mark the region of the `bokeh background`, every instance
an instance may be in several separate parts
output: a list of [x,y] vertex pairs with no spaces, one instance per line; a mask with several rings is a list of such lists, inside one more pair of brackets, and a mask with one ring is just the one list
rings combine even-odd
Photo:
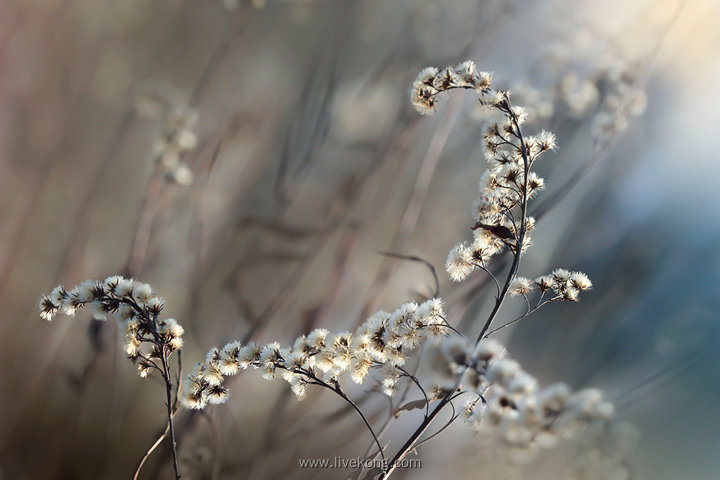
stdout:
[[[381,251],[420,256],[438,268],[451,323],[468,332],[477,331],[492,298],[492,286],[480,275],[454,286],[441,269],[448,249],[467,235],[471,205],[484,164],[480,144],[484,117],[470,93],[445,98],[434,117],[419,117],[408,102],[408,88],[419,70],[472,59],[533,112],[529,128],[556,131],[560,148],[540,166],[549,186],[537,202],[538,227],[521,271],[530,277],[560,266],[587,271],[596,286],[578,305],[554,305],[499,335],[528,370],[545,382],[563,380],[575,387],[597,386],[616,404],[618,421],[631,423],[639,437],[626,462],[631,478],[715,480],[720,474],[720,370],[718,302],[720,298],[720,164],[716,147],[720,101],[720,5],[710,0],[446,0],[307,0],[236,2],[205,0],[2,0],[0,8],[0,479],[130,478],[140,456],[163,428],[162,384],[156,379],[140,379],[124,357],[116,324],[93,322],[84,314],[49,325],[37,317],[37,297],[55,286],[121,273],[149,282],[166,300],[166,311],[186,327],[185,365],[201,360],[208,349],[239,337],[286,343],[312,328],[351,329],[370,313],[431,294],[432,277],[423,265],[386,258]],[[370,440],[359,421],[335,397],[318,391],[299,404],[281,382],[269,383],[250,371],[233,380],[230,403],[205,415],[179,414],[183,478],[337,478],[349,472],[300,471],[298,457],[359,456]],[[579,458],[572,445],[526,466],[507,465],[499,447],[458,422],[439,439],[417,450],[424,468],[400,473],[408,478],[560,478]],[[166,110],[197,111],[197,146],[166,162],[159,158],[154,146],[163,133]],[[381,394],[354,389],[373,421],[382,424],[389,406]],[[404,412],[386,436],[393,451],[418,420],[416,412]],[[144,472],[145,478],[169,478],[167,448],[160,447]],[[503,314],[507,320],[523,306],[510,303]],[[598,133],[609,118],[614,131]]]

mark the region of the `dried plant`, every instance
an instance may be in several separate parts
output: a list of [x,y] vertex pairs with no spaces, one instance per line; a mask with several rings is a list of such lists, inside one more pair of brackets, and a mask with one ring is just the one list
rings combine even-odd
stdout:
[[[59,311],[73,317],[78,309],[87,307],[95,319],[105,321],[109,315],[114,315],[124,332],[125,352],[133,364],[137,365],[140,377],[144,378],[157,370],[165,383],[165,398],[167,410],[168,424],[166,429],[141,460],[134,477],[137,478],[141,469],[149,455],[169,433],[171,445],[175,477],[180,478],[178,467],[174,425],[173,418],[178,408],[178,399],[182,366],[181,357],[184,329],[174,318],[158,319],[164,307],[164,301],[154,293],[150,285],[118,276],[113,276],[101,281],[88,280],[68,291],[62,285],[58,286],[48,294],[41,297],[39,304],[42,318],[51,321]],[[171,369],[170,356],[177,351],[177,370],[174,380]]]
[[[491,88],[491,73],[477,71],[474,62],[467,61],[456,67],[424,69],[413,84],[410,100],[421,114],[434,112],[439,95],[453,89],[470,89],[476,92],[483,107],[500,115],[500,119],[489,124],[485,134],[485,154],[489,167],[480,182],[480,195],[474,206],[473,240],[457,244],[448,255],[446,270],[453,280],[462,281],[475,269],[483,270],[496,281],[497,291],[494,307],[472,343],[447,322],[441,299],[432,299],[420,304],[406,303],[391,313],[377,312],[352,333],[331,334],[323,328],[299,337],[291,347],[282,347],[276,342],[264,345],[231,343],[220,349],[211,349],[204,362],[197,364],[187,380],[184,405],[196,409],[227,401],[229,390],[222,384],[225,378],[249,367],[262,369],[264,379],[274,380],[278,370],[300,400],[304,397],[308,386],[317,385],[332,391],[352,406],[365,422],[382,459],[381,478],[389,478],[408,453],[422,443],[421,437],[447,406],[456,411],[453,401],[464,395],[470,395],[463,414],[475,429],[495,431],[513,450],[516,457],[529,457],[536,449],[555,445],[559,438],[568,438],[588,424],[609,419],[614,410],[597,389],[587,389],[572,393],[565,384],[555,384],[540,390],[534,378],[507,356],[504,347],[488,337],[497,331],[529,315],[550,302],[577,301],[581,292],[589,290],[592,285],[586,274],[560,269],[532,280],[517,275],[522,255],[530,245],[529,233],[535,228],[535,220],[527,214],[529,202],[545,183],[532,169],[535,161],[555,147],[555,135],[544,131],[534,136],[526,135],[521,128],[527,116],[521,106],[512,106],[510,92]],[[392,397],[401,378],[407,377],[422,392],[425,414],[422,422],[391,459],[387,459],[377,434],[363,413],[341,387],[343,373],[348,372],[355,383],[364,383],[370,370],[377,370],[383,392]],[[443,380],[426,391],[422,377],[403,368],[408,358],[426,342],[431,342],[432,371]],[[521,317],[491,329],[508,294],[522,296],[527,302],[527,311]],[[512,264],[501,284],[489,270],[490,258],[505,251],[512,255]],[[453,413],[452,419],[441,430],[457,419],[460,413]]]
[[[473,90],[480,104],[492,117],[484,132],[484,154],[489,166],[480,181],[480,193],[473,207],[472,239],[460,242],[449,251],[445,267],[450,278],[458,283],[480,269],[495,283],[496,291],[493,308],[476,332],[460,332],[448,321],[442,299],[432,298],[420,303],[406,302],[392,312],[377,311],[353,332],[332,333],[322,328],[299,336],[291,345],[232,342],[221,348],[212,348],[180,386],[181,355],[183,328],[173,319],[158,319],[164,304],[148,285],[116,276],[101,282],[87,281],[69,291],[60,285],[40,300],[41,317],[51,321],[59,311],[71,316],[81,307],[88,307],[94,317],[101,321],[114,314],[125,332],[125,352],[144,378],[156,369],[164,380],[168,422],[167,429],[141,460],[135,478],[148,457],[169,432],[175,476],[179,478],[173,419],[179,402],[188,409],[201,410],[212,404],[226,403],[229,393],[226,378],[250,367],[261,370],[264,379],[271,381],[279,377],[288,382],[293,393],[302,401],[310,386],[319,386],[336,394],[359,415],[370,433],[376,450],[367,459],[379,459],[380,466],[368,472],[387,480],[411,451],[440,433],[461,416],[478,432],[494,434],[506,445],[513,460],[529,460],[539,449],[552,447],[592,424],[609,422],[614,409],[597,389],[572,390],[562,382],[541,388],[535,378],[507,355],[506,348],[489,336],[525,318],[551,302],[577,302],[580,294],[593,288],[587,275],[560,268],[531,280],[518,274],[522,257],[531,244],[530,236],[537,222],[529,214],[530,201],[546,186],[543,179],[533,170],[536,160],[555,149],[556,135],[543,131],[531,136],[522,130],[528,115],[523,108],[512,104],[510,91],[492,88],[492,74],[479,71],[471,60],[454,67],[423,69],[411,88],[411,102],[422,115],[433,113],[441,96],[454,89]],[[394,455],[388,455],[378,432],[344,385],[346,375],[357,385],[374,380],[385,395],[393,398],[402,380],[420,391],[422,399],[396,409],[423,408],[423,419]],[[158,160],[177,168],[180,153],[195,146],[195,138],[189,129],[192,123],[180,114],[170,113]],[[502,305],[510,295],[524,298],[527,310],[521,316],[497,326]],[[501,282],[492,270],[491,259],[506,253],[512,260]],[[453,410],[450,419],[433,435],[421,438],[447,408]],[[429,360],[428,372],[407,366],[424,352]],[[175,380],[171,372],[170,356],[177,351],[178,372]],[[453,403],[461,397],[467,401],[461,410]]]
[[197,147],[197,137],[193,130],[197,122],[197,112],[189,107],[178,106],[163,96],[154,92],[144,92],[135,98],[135,111],[142,117],[153,118],[162,117],[162,129],[155,142],[153,149],[154,159],[158,167],[163,173],[167,180],[182,186],[189,186],[193,181],[193,172],[186,163],[182,160],[185,155]]

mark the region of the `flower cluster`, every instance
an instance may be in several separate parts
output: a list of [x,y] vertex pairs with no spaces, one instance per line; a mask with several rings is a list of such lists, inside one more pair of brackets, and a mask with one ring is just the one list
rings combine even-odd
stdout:
[[482,95],[490,94],[490,89],[492,77],[491,73],[478,71],[473,61],[466,61],[455,67],[447,67],[441,70],[434,67],[427,67],[420,72],[413,84],[411,91],[411,102],[420,114],[430,114],[434,112],[437,95],[446,91],[459,88],[475,90]]
[[600,98],[600,93],[596,84],[591,78],[582,78],[575,72],[570,72],[561,79],[558,86],[559,94],[560,98],[565,105],[568,115],[574,119],[582,119],[588,116],[596,107]]
[[516,277],[511,284],[509,291],[511,295],[527,295],[530,291],[537,290],[541,293],[541,298],[544,298],[549,291],[550,293],[548,301],[578,301],[579,294],[592,288],[592,283],[585,273],[575,271],[573,272],[563,269],[555,269],[552,273],[538,277],[533,280],[523,277]]
[[646,110],[647,97],[643,88],[638,85],[638,65],[632,62],[619,62],[606,71],[603,78],[607,92],[600,110],[594,119],[594,133],[599,140],[607,141],[628,128],[630,118],[641,115]]
[[445,377],[449,373],[465,372],[464,382],[477,394],[477,398],[469,400],[465,408],[465,416],[477,431],[498,434],[501,439],[512,447],[517,459],[528,458],[540,448],[552,448],[561,439],[569,439],[591,423],[608,420],[612,416],[614,409],[612,405],[603,399],[602,393],[595,389],[584,389],[573,393],[567,385],[559,383],[540,389],[536,379],[523,370],[517,362],[507,357],[505,348],[493,339],[484,339],[474,347],[461,338],[454,336],[444,340],[436,349],[439,353],[433,363],[434,369]]
[[580,439],[580,450],[566,473],[566,480],[628,480],[632,477],[629,467],[629,461],[641,434],[635,427],[627,423],[613,423],[611,424],[596,424],[587,429]]
[[252,367],[262,370],[264,379],[273,380],[278,374],[291,385],[292,390],[300,400],[305,396],[307,385],[338,385],[340,374],[349,372],[352,380],[359,384],[364,382],[371,368],[381,370],[383,392],[392,395],[400,378],[407,375],[402,367],[405,363],[407,354],[416,349],[429,338],[444,335],[448,327],[444,317],[442,302],[438,299],[430,299],[421,304],[405,303],[391,313],[379,311],[359,326],[354,334],[349,332],[333,334],[324,329],[317,329],[296,339],[291,347],[283,347],[277,342],[262,345],[233,342],[220,349],[210,350],[204,363],[198,363],[187,380],[183,402],[189,408],[202,409],[209,403],[225,403],[229,392],[223,384],[224,378],[236,374],[240,370]]
[[[484,138],[485,156],[489,165],[480,182],[480,195],[473,207],[474,224],[472,241],[459,243],[449,252],[445,268],[453,280],[462,281],[475,269],[485,269],[490,258],[504,250],[510,251],[515,258],[503,290],[498,283],[497,308],[506,293],[524,296],[529,307],[525,317],[545,304],[554,301],[577,301],[579,294],[593,287],[586,274],[560,269],[532,280],[516,276],[520,256],[531,243],[528,234],[534,229],[535,220],[527,215],[529,200],[544,187],[544,181],[531,168],[541,155],[555,148],[555,135],[544,131],[535,136],[523,134],[521,127],[528,117],[523,107],[511,105],[509,92],[490,88],[490,75],[477,74],[471,61],[461,67],[439,70],[431,68],[421,72],[413,87],[412,102],[421,113],[430,113],[434,107],[436,94],[455,88],[473,88],[478,92],[480,105],[501,115],[486,128]],[[604,400],[599,390],[587,389],[572,393],[566,385],[558,383],[541,390],[535,378],[523,370],[517,362],[507,357],[505,347],[486,337],[498,329],[487,332],[495,317],[491,315],[474,346],[460,336],[445,337],[432,352],[431,363],[440,380],[436,389],[444,402],[463,394],[474,394],[465,409],[467,419],[480,430],[497,433],[517,456],[530,457],[538,448],[551,447],[561,438],[568,438],[591,423],[607,420],[613,414],[613,406]],[[527,295],[532,291],[539,291],[537,303],[533,308]]]
[[[554,102],[554,95],[553,90],[549,91],[545,88],[538,88],[524,81],[515,83],[510,87],[514,100],[523,105],[526,115],[526,123],[535,125],[541,122],[550,121],[556,112],[556,108]],[[487,119],[486,112],[483,112],[481,108],[477,108],[473,116],[478,119]]]
[[197,144],[197,138],[193,131],[197,118],[196,112],[192,110],[179,108],[170,108],[165,112],[163,129],[160,137],[155,144],[155,150],[157,161],[164,171],[167,179],[180,185],[187,186],[193,182],[193,174],[189,167],[181,160],[184,153],[195,148]]
[[120,276],[111,276],[103,281],[87,280],[68,291],[61,285],[52,290],[49,294],[42,296],[39,302],[40,316],[50,322],[60,312],[73,317],[78,309],[87,307],[95,319],[104,320],[112,313],[123,328],[125,337],[125,351],[129,358],[138,365],[140,376],[145,378],[157,365],[155,359],[165,358],[182,347],[184,329],[174,318],[158,319],[164,305],[163,299],[155,295],[150,285]]
[[484,137],[485,154],[489,167],[479,183],[480,194],[473,208],[473,215],[476,222],[473,227],[474,235],[472,242],[461,242],[450,251],[446,263],[446,269],[453,280],[462,281],[476,268],[483,268],[491,257],[506,248],[515,251],[520,244],[523,250],[530,245],[528,234],[534,227],[534,219],[526,215],[526,207],[528,200],[544,187],[544,180],[531,170],[534,163],[541,155],[555,147],[555,136],[551,133],[543,131],[536,136],[524,136],[520,128],[528,116],[522,107],[510,105],[510,92],[491,88],[491,74],[477,71],[473,62],[467,61],[455,68],[449,67],[442,70],[430,67],[423,70],[414,83],[412,91],[412,102],[421,113],[432,113],[438,94],[456,88],[473,88],[479,95],[478,101],[486,108],[501,113],[502,120],[493,122],[487,127]]
[[[589,119],[592,125],[592,135],[601,145],[613,140],[629,126],[631,118],[641,115],[645,110],[647,102],[647,96],[641,81],[642,63],[614,53],[596,62],[597,67],[589,71],[583,71],[575,65],[563,62],[557,63],[549,58],[546,65],[551,68],[553,79],[549,84],[533,85],[527,82],[517,82],[512,84],[513,98],[521,103],[527,115],[526,122],[532,124],[550,120],[555,116],[555,124],[564,116],[576,121]],[[486,108],[482,105],[472,111],[472,118],[478,121],[486,121],[490,116]]]

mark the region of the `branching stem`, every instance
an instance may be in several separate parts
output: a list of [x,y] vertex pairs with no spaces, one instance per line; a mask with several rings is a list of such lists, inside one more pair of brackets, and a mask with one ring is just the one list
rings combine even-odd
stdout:
[[[520,143],[520,152],[522,156],[524,167],[524,174],[523,189],[521,197],[521,214],[520,229],[518,233],[514,251],[514,258],[503,287],[497,298],[493,308],[475,342],[476,346],[484,337],[498,313],[506,297],[511,284],[517,273],[527,231],[528,175],[531,162],[524,138],[520,128],[518,120],[510,105],[509,100],[505,100],[498,108],[505,113],[513,124],[516,133],[514,134]],[[454,388],[446,393],[431,412],[425,417],[423,421],[391,460],[381,479],[387,480],[396,469],[402,459],[414,448],[419,440],[445,406],[449,404],[454,395],[460,387],[464,373],[460,376]]]

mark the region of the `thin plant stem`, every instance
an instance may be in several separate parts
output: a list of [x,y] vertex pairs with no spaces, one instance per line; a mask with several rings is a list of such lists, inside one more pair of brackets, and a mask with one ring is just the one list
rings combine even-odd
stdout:
[[430,270],[433,277],[434,283],[433,297],[438,297],[440,289],[439,280],[435,267],[428,261],[422,258],[417,256],[397,254],[398,253],[387,252],[381,251],[380,254],[390,257],[406,260],[415,261],[421,263],[426,266]]
[[492,334],[498,331],[510,326],[523,319],[527,317],[545,305],[553,300],[549,299],[540,304],[534,308],[531,309],[521,316],[507,323],[488,331],[483,338],[488,338]]
[[[524,186],[521,198],[521,215],[520,230],[517,236],[513,261],[502,289],[489,316],[475,342],[476,346],[482,339],[496,317],[506,297],[511,284],[515,277],[518,270],[524,242],[527,231],[528,178],[530,163],[526,146],[516,115],[512,111],[509,101],[505,100],[502,110],[510,117],[517,133],[517,137],[520,143],[520,148],[524,166]],[[460,387],[463,375],[460,375],[455,387],[443,397],[432,411],[423,421],[392,459],[383,475],[381,480],[387,480],[396,469],[400,461],[415,447],[418,440],[422,436]]]
[[498,281],[494,274],[488,269],[484,266],[480,264],[478,264],[479,268],[480,268],[490,276],[494,281],[494,283],[496,287],[496,298],[499,298],[500,294],[500,286]]
[[425,416],[429,415],[429,407],[430,401],[424,389],[418,380],[415,376],[411,374],[401,367],[396,367],[415,384],[423,395],[425,402]]
[[144,455],[139,463],[133,476],[133,480],[137,480],[139,476],[141,470],[147,460],[156,448],[160,445],[167,435],[169,431],[169,423],[168,423],[161,435],[158,438],[149,448]]
[[458,418],[460,414],[455,412],[456,410],[451,400],[449,403],[452,409],[452,413],[450,418],[447,423],[443,426],[436,432],[430,435],[415,445],[414,448],[417,448],[422,445],[428,442],[440,434],[445,430]]
[[485,334],[490,327],[504,301],[510,286],[518,270],[527,229],[528,182],[530,161],[523,135],[516,116],[510,107],[509,101],[505,100],[505,109],[512,121],[516,131],[520,144],[524,167],[524,185],[521,206],[521,215],[520,230],[517,237],[514,257],[506,281],[493,309],[476,340],[476,345],[482,340]]
[[[175,398],[172,404],[171,411],[168,422],[164,430],[155,442],[147,450],[140,461],[133,476],[133,480],[137,480],[142,469],[147,460],[154,451],[162,442],[166,437],[170,431],[171,426],[173,426],[173,418],[178,409],[178,402],[180,394],[180,380],[182,376],[182,359],[181,350],[178,350],[178,373],[175,388]],[[167,370],[158,368],[162,373],[162,377],[165,382],[167,391],[168,386],[172,391],[172,380],[170,375],[169,368]],[[173,444],[173,454],[177,453]],[[168,365],[164,361],[163,366]]]
[[177,453],[173,416],[172,390],[173,386],[171,380],[171,376],[168,364],[167,354],[163,352],[161,359],[166,387],[166,397],[168,417],[168,429],[169,429],[174,471],[176,480],[180,479],[177,457]]
[[341,389],[338,383],[331,385],[319,378],[309,371],[302,369],[297,369],[296,372],[306,376],[312,380],[312,383],[322,386],[336,393],[348,403],[358,414],[362,419],[372,436],[379,450],[381,457],[385,460],[384,450],[378,438],[369,422],[362,411]]

